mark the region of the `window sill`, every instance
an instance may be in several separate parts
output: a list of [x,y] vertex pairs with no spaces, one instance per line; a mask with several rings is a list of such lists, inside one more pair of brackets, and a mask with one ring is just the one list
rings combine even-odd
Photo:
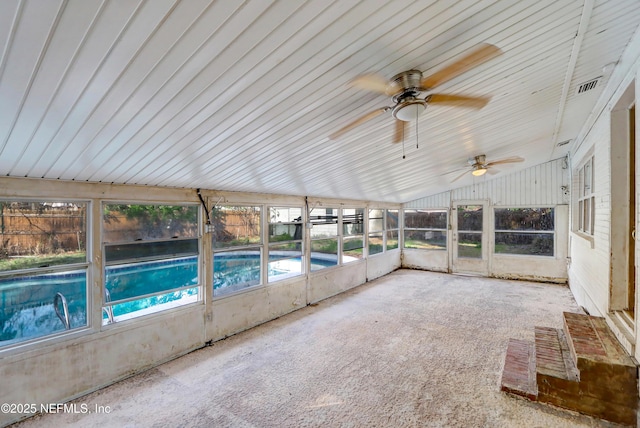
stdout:
[[0,349],[0,361],[5,362],[31,358],[35,355],[40,355],[55,351],[69,346],[69,342],[78,343],[85,341],[91,340],[91,336],[98,331],[87,326],[72,330],[59,332],[60,333],[9,344],[3,345],[4,349]]
[[592,249],[594,249],[594,239],[593,235],[589,235],[579,231],[571,230],[571,235],[579,238],[585,241],[589,242],[591,250]]
[[403,247],[402,251],[407,251],[426,252],[424,251],[433,252],[440,252],[447,251],[447,248],[421,248],[407,247]]
[[554,260],[558,258],[554,256],[545,255],[531,254],[522,254],[500,253],[493,253],[493,257],[496,258],[494,257],[502,258],[500,257],[509,258],[523,259],[533,257],[537,259],[543,259]]
[[174,303],[180,301],[170,302],[127,314],[114,317],[115,322],[102,324],[100,327],[100,333],[113,332],[117,332],[121,330],[132,329],[156,323],[160,319],[167,316],[173,316],[177,313],[184,311],[187,312],[195,310],[199,307],[204,308],[204,299],[200,298],[189,299],[190,301],[179,304]]

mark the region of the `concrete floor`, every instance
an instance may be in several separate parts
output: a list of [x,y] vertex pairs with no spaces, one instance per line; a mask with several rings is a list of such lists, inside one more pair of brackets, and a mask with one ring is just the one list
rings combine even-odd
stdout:
[[459,276],[410,270],[400,270],[348,292],[224,340],[77,400],[78,406],[109,408],[110,413],[72,414],[51,414],[32,418],[16,425],[23,428],[44,426],[111,427],[378,427],[578,427],[615,426],[588,417],[510,397],[499,391],[499,384],[508,338],[533,339],[533,325],[561,327],[561,311],[577,311],[578,307],[566,286]]

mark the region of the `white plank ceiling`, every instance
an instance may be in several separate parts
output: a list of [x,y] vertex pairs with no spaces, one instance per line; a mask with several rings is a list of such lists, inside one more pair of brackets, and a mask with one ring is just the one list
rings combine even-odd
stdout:
[[[465,177],[453,183],[470,156],[486,154],[488,161],[520,155],[526,162],[495,167],[500,175],[562,157],[569,145],[558,147],[559,142],[576,138],[640,20],[640,0],[363,0],[275,0],[1,0],[0,5],[0,173],[9,176],[349,198],[377,201],[404,202],[488,178]],[[389,97],[349,86],[351,80],[364,73],[378,73],[387,78],[412,67],[431,74],[482,41],[496,45],[505,53],[439,86],[437,93],[492,96],[490,103],[480,111],[430,105],[417,123],[411,124],[403,144],[392,144],[393,118],[387,112],[332,141],[328,135],[367,112],[392,104]],[[599,76],[603,77],[593,90],[576,96],[577,85]]]

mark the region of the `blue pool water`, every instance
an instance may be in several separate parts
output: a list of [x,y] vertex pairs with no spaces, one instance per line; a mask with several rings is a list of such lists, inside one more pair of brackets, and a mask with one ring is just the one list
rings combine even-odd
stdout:
[[[87,326],[86,292],[87,274],[83,269],[68,272],[0,279],[0,345],[22,341],[63,331],[66,327],[56,314],[53,302],[56,293],[62,293],[67,301],[71,329]],[[157,306],[196,297],[198,293],[198,257],[193,257],[106,267],[105,284],[109,292],[113,317],[118,317]],[[214,294],[218,295],[227,290],[231,291],[258,284],[260,271],[260,253],[237,253],[216,254],[214,258]],[[275,255],[269,263],[269,280],[302,272],[301,258],[285,258]],[[313,258],[311,270],[336,265],[336,260],[329,258]],[[150,294],[155,295],[121,303],[116,302]],[[109,318],[107,312],[103,310],[103,319]],[[58,308],[62,313],[62,304]]]
[[27,276],[0,280],[0,342],[24,340],[64,330],[64,325],[56,315],[53,305],[54,298],[57,292],[63,293],[67,301],[71,328],[77,328],[86,325],[86,272],[81,270],[42,275]]

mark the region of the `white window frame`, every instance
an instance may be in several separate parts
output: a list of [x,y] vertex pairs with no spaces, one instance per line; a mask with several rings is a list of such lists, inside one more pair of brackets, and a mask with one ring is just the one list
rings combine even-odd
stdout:
[[[500,257],[506,256],[507,257],[525,257],[548,258],[555,258],[557,254],[557,250],[556,213],[557,211],[555,206],[493,206],[493,245],[493,255]],[[496,210],[507,209],[543,209],[545,208],[552,209],[554,221],[553,230],[523,230],[501,229],[496,229],[495,224]],[[517,233],[531,235],[553,235],[553,255],[522,254],[496,252],[495,248],[496,236],[499,233]]]
[[[4,345],[0,344],[0,355],[3,356],[40,346],[44,343],[56,343],[64,341],[71,337],[76,337],[91,333],[93,329],[93,301],[91,284],[92,278],[91,262],[92,258],[92,201],[85,199],[53,198],[40,198],[36,197],[22,198],[3,197],[1,201],[48,203],[80,203],[86,205],[85,222],[85,261],[73,263],[31,268],[11,270],[0,272],[0,278],[15,278],[23,276],[33,276],[51,274],[62,274],[69,271],[80,270],[85,270],[85,314],[86,318],[85,325],[63,330],[10,343]],[[62,309],[63,305],[60,301],[58,308]]]
[[595,195],[594,186],[595,182],[594,177],[594,155],[590,154],[586,160],[582,163],[577,172],[577,188],[576,209],[577,213],[576,218],[575,230],[580,233],[589,236],[594,236],[595,216]]
[[[340,252],[340,263],[341,265],[355,262],[363,260],[366,256],[365,251],[365,247],[368,247],[365,237],[365,224],[367,208],[363,206],[354,206],[352,207],[341,207],[339,219],[339,230],[340,240],[339,244]],[[344,229],[344,210],[353,210],[355,211],[354,215],[357,220],[358,210],[361,210],[362,214],[361,219],[362,233],[358,234],[345,234]],[[362,242],[362,257],[358,258],[355,260],[345,260],[344,248],[345,242],[358,239],[359,236]]]
[[[313,248],[313,243],[318,241],[327,240],[336,240],[336,254],[335,252],[336,261],[335,265],[325,266],[315,269],[309,268],[310,272],[316,272],[337,267],[341,265],[342,253],[342,230],[341,232],[342,223],[341,219],[342,215],[342,208],[338,205],[332,205],[328,206],[316,206],[309,211],[309,217],[308,222],[312,225],[309,243],[310,249],[309,253],[312,260]],[[322,223],[314,223],[320,219],[313,219],[318,215],[313,213],[314,210],[325,210],[325,215],[327,209],[331,209],[332,211],[331,217],[336,217],[335,227],[336,226],[336,235],[331,235],[316,237],[313,236],[313,227],[316,226],[322,225]],[[327,223],[331,225],[335,223]],[[311,259],[309,263],[311,267]]]
[[[265,258],[266,256],[265,244],[265,240],[268,240],[268,231],[264,230],[266,221],[265,218],[265,204],[234,202],[232,203],[226,203],[220,207],[244,207],[259,208],[260,212],[260,218],[258,222],[260,229],[260,243],[252,243],[216,248],[214,247],[212,238],[211,248],[212,254],[212,263],[210,267],[212,274],[212,281],[210,288],[214,300],[225,298],[259,288],[265,286],[266,276]],[[251,251],[258,248],[259,254],[259,283],[240,288],[236,290],[219,292],[217,295],[214,288],[215,284],[215,257],[216,253],[220,253],[242,251]],[[213,214],[215,206],[211,208],[210,213]]]
[[[266,223],[265,238],[264,237],[266,252],[266,264],[265,268],[267,279],[266,278],[267,283],[274,283],[286,279],[305,275],[307,271],[306,248],[305,239],[306,233],[304,213],[304,207],[299,205],[273,204],[266,207],[265,210]],[[268,271],[271,262],[270,257],[271,248],[275,246],[295,242],[300,242],[301,273],[287,274],[274,277],[270,279]],[[270,232],[270,226],[278,224],[300,224],[302,229],[301,232],[301,238],[298,240],[294,239],[290,240],[269,242]],[[301,217],[300,222],[271,222],[271,208],[293,208],[300,209]]]
[[[420,251],[448,251],[449,247],[448,236],[449,214],[449,210],[445,208],[429,208],[425,209],[414,208],[410,209],[404,209],[402,217],[403,219],[403,239],[402,248],[405,249]],[[445,248],[436,248],[432,249],[408,247],[406,245],[406,231],[416,231],[428,233],[429,232],[443,232],[445,236]],[[445,213],[445,228],[425,228],[407,227],[406,222],[406,212],[441,212]]]
[[[171,242],[175,239],[151,239],[140,241],[105,242],[104,220],[100,218],[102,261],[101,271],[102,281],[102,305],[101,316],[103,328],[110,328],[114,325],[180,308],[197,303],[203,302],[203,276],[201,268],[202,252],[202,216],[199,204],[191,203],[144,201],[119,200],[115,201],[109,200],[101,200],[101,213],[106,205],[158,205],[175,206],[196,207],[197,219],[196,238],[176,238],[175,242],[196,239],[197,241],[197,253],[196,257],[197,275],[197,284],[187,285],[177,288],[160,291],[144,295],[139,295],[112,302],[106,287],[106,270],[111,264],[107,262],[106,251],[107,246],[126,245],[145,242],[149,243],[158,242]],[[196,299],[180,304],[159,304],[140,310],[114,317],[113,307],[118,305],[190,289],[198,287]],[[119,260],[120,264],[133,264],[137,258]],[[138,258],[139,262],[162,260],[162,258],[154,257],[150,259]],[[106,314],[106,318],[102,314]]]
[[[398,208],[394,208],[390,209],[384,209],[385,217],[385,223],[384,221],[385,230],[384,235],[385,233],[385,251],[401,250],[402,247],[400,233],[401,228],[401,224],[402,210]],[[397,215],[396,226],[395,228],[389,228],[388,219],[389,215],[389,211],[395,211]],[[395,232],[396,236],[396,247],[389,249],[388,246],[389,238],[389,234]]]

